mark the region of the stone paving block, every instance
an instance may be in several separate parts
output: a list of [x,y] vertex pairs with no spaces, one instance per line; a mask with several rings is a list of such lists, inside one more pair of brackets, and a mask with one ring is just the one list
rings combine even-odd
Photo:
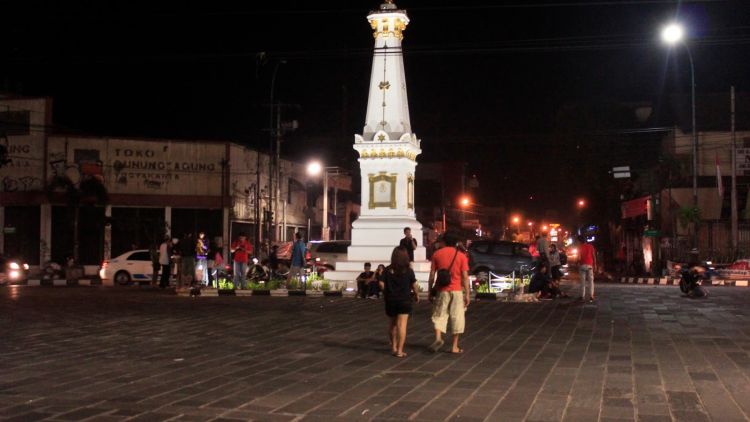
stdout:
[[[462,341],[466,354],[460,357],[422,352],[432,337],[427,303],[418,304],[410,321],[409,358],[400,361],[389,356],[381,332],[372,333],[370,321],[382,319],[382,304],[365,301],[294,298],[227,297],[184,299],[145,290],[22,290],[22,296],[11,300],[0,291],[0,326],[8,321],[1,309],[11,303],[15,310],[12,330],[4,341],[14,347],[0,363],[0,417],[55,417],[90,407],[102,412],[91,417],[103,420],[178,418],[191,421],[201,417],[243,420],[349,420],[362,403],[375,403],[364,419],[393,420],[409,416],[416,421],[451,419],[485,420],[562,419],[573,420],[624,419],[619,411],[629,410],[629,417],[730,420],[750,413],[750,331],[747,327],[749,293],[727,287],[702,303],[684,301],[671,287],[602,285],[598,304],[581,306],[560,300],[536,304],[476,303],[467,318],[467,332]],[[436,395],[455,395],[448,408],[433,400]],[[139,352],[137,361],[122,344]],[[496,330],[499,321],[513,330]],[[686,404],[697,397],[697,408]]]

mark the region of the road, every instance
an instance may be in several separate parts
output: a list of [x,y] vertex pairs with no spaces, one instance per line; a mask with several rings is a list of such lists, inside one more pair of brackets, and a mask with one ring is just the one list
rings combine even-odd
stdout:
[[336,420],[591,421],[747,420],[750,410],[750,289],[728,287],[712,288],[710,299],[698,301],[680,297],[677,287],[599,284],[596,304],[582,304],[567,300],[530,303],[475,302],[469,308],[463,356],[424,351],[432,336],[428,303],[420,303],[410,321],[405,360],[390,356],[385,338],[385,318],[381,301],[338,298],[215,297],[185,298],[158,291],[124,288],[43,288],[26,287],[0,288],[0,418],[7,421],[58,420],[122,421],[193,420],[332,421]]

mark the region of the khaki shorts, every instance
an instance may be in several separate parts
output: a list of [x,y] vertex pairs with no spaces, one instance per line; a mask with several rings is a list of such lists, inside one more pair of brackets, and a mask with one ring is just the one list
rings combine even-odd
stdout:
[[449,320],[451,324],[451,334],[460,334],[464,332],[465,326],[465,316],[464,291],[441,291],[437,295],[433,304],[432,321],[436,330],[446,333]]

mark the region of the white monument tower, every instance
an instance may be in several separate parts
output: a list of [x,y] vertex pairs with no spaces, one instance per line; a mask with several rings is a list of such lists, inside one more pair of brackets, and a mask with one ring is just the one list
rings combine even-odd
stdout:
[[361,215],[352,225],[352,243],[348,250],[347,261],[338,261],[335,271],[326,273],[326,278],[337,281],[352,281],[362,270],[364,262],[372,262],[374,268],[379,263],[388,264],[393,249],[403,237],[403,228],[410,227],[419,244],[414,256],[415,260],[414,267],[418,280],[426,281],[429,270],[429,262],[425,260],[425,249],[421,242],[421,225],[415,218],[414,189],[416,158],[421,153],[420,141],[411,129],[401,42],[409,19],[405,10],[400,10],[391,0],[387,0],[376,10],[371,12],[367,18],[374,32],[375,45],[365,126],[361,135],[355,135],[354,149],[358,152],[361,172]]

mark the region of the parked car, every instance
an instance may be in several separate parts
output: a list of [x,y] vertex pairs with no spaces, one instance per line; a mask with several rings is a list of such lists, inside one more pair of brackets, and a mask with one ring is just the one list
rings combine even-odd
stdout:
[[118,284],[127,284],[133,281],[142,282],[151,282],[153,270],[151,258],[149,251],[145,250],[136,250],[130,251],[110,260],[104,260],[99,271],[100,278],[103,280],[113,280]]
[[21,260],[11,258],[0,255],[0,284],[12,284],[22,282],[28,279],[29,265]]
[[468,248],[470,273],[476,276],[478,282],[486,282],[489,278],[490,272],[500,275],[505,275],[513,272],[528,271],[532,269],[533,263],[533,259],[528,250],[528,245],[522,243],[506,241],[478,240],[472,242]]
[[310,253],[310,259],[313,265],[318,268],[320,272],[327,270],[335,270],[335,266],[338,261],[346,259],[348,247],[351,245],[351,241],[347,240],[338,240],[334,241],[316,241],[310,242],[308,249]]

